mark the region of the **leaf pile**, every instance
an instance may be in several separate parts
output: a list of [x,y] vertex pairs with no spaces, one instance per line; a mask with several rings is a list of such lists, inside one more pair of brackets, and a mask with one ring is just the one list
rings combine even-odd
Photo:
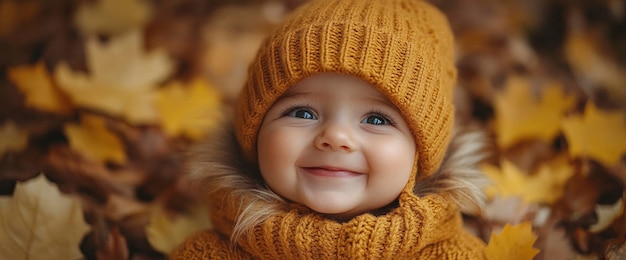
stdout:
[[[457,40],[459,79],[458,112],[461,123],[481,125],[493,135],[493,156],[481,168],[492,182],[485,190],[489,198],[485,216],[475,218],[474,224],[469,217],[467,223],[486,241],[504,227],[503,235],[513,232],[506,240],[530,240],[524,233],[506,229],[509,224],[530,223],[537,240],[532,242],[539,252],[533,259],[621,259],[626,242],[626,217],[624,213],[626,177],[626,36],[626,5],[619,1],[500,1],[492,0],[448,1],[434,1],[448,15]],[[490,241],[488,252],[495,259],[516,259],[522,252],[513,252],[503,255],[494,254]],[[499,246],[502,253],[510,249]]]
[[[212,82],[224,82],[221,78],[230,77],[231,71],[244,71],[262,38],[284,13],[285,5],[249,2],[227,12],[227,17],[238,17],[242,12],[251,19],[243,30],[239,21],[232,18],[230,22],[212,20],[227,1],[175,1],[113,0],[77,1],[0,0],[0,69],[0,200],[4,205],[0,214],[2,225],[0,255],[16,259],[48,258],[75,259],[82,255],[88,259],[161,259],[189,234],[209,226],[206,210],[190,190],[185,179],[186,154],[191,145],[207,137],[209,131],[218,126],[225,106],[234,97]],[[207,53],[219,53],[212,37],[246,48],[245,52],[231,50],[241,56],[239,60],[226,56],[215,59]],[[21,189],[33,180],[52,180],[48,186],[61,191],[74,202],[71,213],[63,198],[36,188]],[[76,212],[83,226],[55,221]],[[246,38],[234,39],[242,31]],[[223,65],[216,70],[213,62]]]
[[[287,13],[306,0],[261,1],[145,0],[6,0],[0,1],[0,190],[0,203],[21,209],[0,211],[2,245],[9,245],[38,236],[32,246],[0,246],[0,254],[18,258],[37,258],[51,251],[45,242],[54,241],[60,258],[76,258],[77,253],[88,259],[164,259],[166,254],[190,233],[209,226],[204,208],[185,180],[186,151],[219,124],[219,118],[229,109],[245,79],[247,67],[261,41]],[[622,1],[492,0],[432,0],[449,18],[457,40],[458,90],[456,94],[458,122],[484,128],[493,138],[489,158],[481,168],[492,182],[485,190],[488,196],[488,207],[482,216],[466,216],[467,227],[489,244],[485,254],[492,259],[623,259],[626,255],[626,192],[626,5]],[[53,221],[73,213],[79,207],[86,226],[56,222],[75,240],[57,241],[59,232],[39,233],[53,224],[28,220],[39,216]],[[41,191],[56,188],[65,194],[41,197]],[[68,207],[44,216],[47,204]]]

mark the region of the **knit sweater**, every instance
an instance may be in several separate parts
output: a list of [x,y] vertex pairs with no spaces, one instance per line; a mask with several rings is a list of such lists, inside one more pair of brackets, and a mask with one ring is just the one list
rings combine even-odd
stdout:
[[[240,190],[259,188],[257,179],[243,165],[243,156],[237,151],[235,137],[231,134],[220,144],[207,146],[198,151],[201,162],[197,163],[192,177],[204,185],[221,187],[208,187],[211,218],[214,228],[199,233],[191,237],[173,252],[169,259],[373,259],[483,259],[484,245],[482,241],[463,230],[459,208],[453,200],[455,191],[438,192],[419,196],[412,192],[402,192],[398,205],[383,215],[363,214],[342,222],[325,217],[304,207],[286,202],[267,202],[277,204],[284,210],[267,219],[231,243],[230,238],[240,210],[254,195]],[[447,180],[466,176],[455,176],[455,172],[468,172],[459,169],[458,162],[449,162],[459,157],[457,149],[452,149],[443,166],[432,178]],[[237,185],[228,186],[220,182],[221,177],[233,175],[240,179]],[[455,145],[455,140],[475,141],[457,137],[453,138],[452,147],[467,147],[463,145]],[[456,171],[447,166],[456,163]],[[477,152],[465,150],[461,155]]]

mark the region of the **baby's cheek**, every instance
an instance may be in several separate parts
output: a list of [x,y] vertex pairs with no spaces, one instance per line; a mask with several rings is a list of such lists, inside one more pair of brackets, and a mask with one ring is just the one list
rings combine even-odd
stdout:
[[262,171],[276,170],[282,168],[292,166],[298,153],[299,155],[298,147],[302,141],[298,141],[298,135],[292,131],[288,131],[288,129],[278,128],[273,129],[268,129],[259,135],[258,148],[258,155],[259,165]]

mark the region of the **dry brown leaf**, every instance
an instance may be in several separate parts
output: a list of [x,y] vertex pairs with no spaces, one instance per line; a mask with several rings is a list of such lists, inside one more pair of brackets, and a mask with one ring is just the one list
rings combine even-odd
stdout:
[[564,188],[564,195],[562,200],[555,204],[555,215],[564,218],[563,220],[572,224],[572,226],[580,226],[589,227],[598,221],[595,214],[597,204],[601,200],[606,200],[607,194],[611,197],[609,193],[613,193],[617,190],[621,191],[620,184],[616,182],[613,178],[594,167],[593,169],[585,170],[574,175],[567,183]]
[[624,214],[624,204],[622,198],[615,203],[611,205],[603,205],[597,204],[595,210],[598,217],[598,221],[593,225],[589,227],[589,231],[596,233],[601,231],[610,226],[614,220]]
[[0,128],[0,156],[9,151],[17,152],[22,150],[27,147],[28,141],[28,133],[24,131],[19,129],[14,122],[10,121],[6,121]]
[[37,17],[37,15],[41,9],[39,2],[31,1],[7,0],[5,1],[0,1],[0,36],[4,36],[16,30],[22,24],[27,21],[30,21]]
[[100,33],[112,35],[143,27],[150,19],[152,14],[152,7],[149,1],[145,0],[99,0],[94,3],[88,2],[84,2],[78,9],[74,17],[75,23],[80,30],[86,34],[95,34]]
[[496,196],[489,200],[485,208],[485,214],[484,218],[494,225],[500,227],[505,224],[514,224],[533,219],[539,209],[538,205],[525,202],[520,197],[506,197]]
[[527,140],[519,142],[515,145],[507,149],[500,154],[500,157],[508,160],[524,171],[532,171],[533,169],[537,169],[544,163],[557,155],[558,151],[555,151],[553,144],[539,139],[535,139],[531,140]]
[[284,3],[277,1],[267,1],[263,4],[247,6],[243,5],[227,5],[214,11],[201,31],[203,52],[200,58],[200,69],[221,92],[225,99],[231,101],[235,100],[246,80],[247,70],[263,40],[283,17],[285,13]]
[[572,157],[590,157],[609,167],[615,166],[626,153],[626,114],[618,111],[613,112],[600,110],[592,103],[587,103],[583,116],[574,115],[570,116],[563,120],[562,125],[564,133],[569,145],[569,152]]
[[605,251],[606,259],[609,260],[621,260],[626,259],[626,240],[622,239],[616,239],[609,241],[608,245]]
[[56,185],[47,180],[42,173],[39,177],[17,184],[13,197],[0,197],[0,255],[5,259],[78,259],[83,256],[79,250],[79,244],[83,237],[89,229],[83,218],[81,204],[78,198],[65,195],[60,193]]
[[105,216],[109,219],[117,222],[121,221],[125,218],[138,214],[143,214],[148,210],[146,205],[141,203],[133,198],[129,198],[115,194],[109,194],[105,207]]
[[98,259],[115,260],[124,260],[129,259],[129,250],[127,246],[127,241],[118,228],[113,228],[107,235],[106,245],[98,250],[96,254]]
[[579,77],[581,77],[583,82],[587,82],[591,81],[595,86],[606,87],[609,93],[607,96],[612,100],[620,103],[626,100],[626,89],[623,82],[626,82],[626,70],[600,52],[601,48],[598,43],[599,39],[591,32],[586,32],[582,31],[577,31],[571,32],[567,38],[564,46],[565,56],[567,60]]
[[211,224],[209,220],[208,211],[207,207],[199,205],[197,205],[190,208],[190,211],[183,215],[174,216],[166,214],[166,212],[162,207],[154,206],[151,216],[150,223],[146,228],[147,239],[154,248],[161,253],[168,254],[177,246],[183,242],[188,236],[204,229],[210,228]]
[[148,53],[143,50],[143,39],[140,31],[133,31],[116,38],[112,38],[107,44],[100,43],[96,37],[89,38],[87,42],[87,60],[90,74],[73,71],[64,61],[55,68],[55,76],[60,88],[68,94],[75,104],[86,107],[99,110],[112,115],[124,117],[128,122],[137,124],[148,123],[154,123],[159,119],[154,103],[154,92],[159,83],[171,75],[173,69],[173,65],[166,53],[161,50],[154,50]]
[[536,237],[533,233],[531,224],[528,221],[520,224],[513,226],[507,224],[499,235],[492,233],[488,244],[485,250],[487,259],[492,260],[500,260],[504,259],[511,260],[530,260],[539,253],[539,250],[533,247]]
[[556,224],[551,224],[551,225],[544,227],[542,232],[538,236],[538,240],[537,244],[541,251],[537,258],[547,260],[598,260],[599,258],[595,255],[582,255],[573,248],[569,237],[563,228]]
[[8,70],[8,77],[26,97],[26,105],[44,111],[60,114],[66,114],[71,111],[72,106],[68,97],[63,94],[53,82],[52,79],[43,62],[38,62],[37,64],[30,66],[30,65],[14,67]]
[[110,193],[118,194],[129,197],[133,196],[136,192],[136,187],[144,182],[147,174],[141,171],[132,171],[128,169],[118,169],[113,171],[101,162],[88,158],[83,153],[74,150],[66,146],[55,146],[50,148],[49,152],[44,159],[46,167],[46,174],[57,183],[62,190],[73,191],[80,191],[84,197],[92,198],[104,204]]
[[81,117],[81,124],[75,124],[69,123],[65,125],[64,130],[72,149],[81,153],[87,157],[99,162],[103,163],[108,161],[122,164],[126,162],[126,157],[124,147],[122,143],[117,136],[110,132],[106,127],[104,118],[95,115],[83,114]]
[[568,110],[573,105],[575,100],[573,96],[566,96],[559,84],[549,84],[544,86],[542,94],[539,100],[532,95],[528,80],[523,78],[516,77],[512,77],[508,79],[505,92],[496,96],[494,103],[496,122],[497,142],[501,148],[506,148],[523,139],[527,139],[538,138],[549,142],[559,133],[560,127],[560,121],[564,112]]
[[219,123],[221,114],[220,93],[204,80],[200,79],[195,79],[187,85],[176,81],[172,82],[158,91],[156,103],[161,119],[161,123],[164,130],[168,135],[173,136],[183,135],[192,139],[197,140],[201,139],[207,131]]

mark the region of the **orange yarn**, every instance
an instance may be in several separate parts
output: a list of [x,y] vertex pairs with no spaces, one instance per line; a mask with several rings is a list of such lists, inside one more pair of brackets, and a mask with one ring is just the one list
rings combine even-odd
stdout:
[[[463,230],[459,210],[449,201],[437,195],[421,198],[406,198],[407,204],[386,215],[377,217],[370,214],[363,214],[345,223],[341,223],[322,217],[317,214],[311,214],[305,209],[297,207],[285,214],[278,215],[267,220],[238,241],[236,246],[231,246],[228,242],[228,238],[213,231],[207,231],[197,234],[190,238],[169,257],[173,260],[178,259],[484,259],[484,243]],[[216,228],[225,230],[230,220],[216,218]]]
[[349,0],[345,1],[313,1],[297,11],[265,41],[249,71],[249,77],[238,102],[236,128],[238,140],[248,160],[256,162],[256,139],[259,128],[267,110],[288,88],[307,76],[322,72],[333,72],[349,74],[360,77],[382,91],[401,112],[411,129],[416,141],[420,176],[429,176],[440,166],[450,139],[454,113],[452,91],[456,75],[453,57],[453,37],[445,16],[426,2],[415,0],[371,1]]

